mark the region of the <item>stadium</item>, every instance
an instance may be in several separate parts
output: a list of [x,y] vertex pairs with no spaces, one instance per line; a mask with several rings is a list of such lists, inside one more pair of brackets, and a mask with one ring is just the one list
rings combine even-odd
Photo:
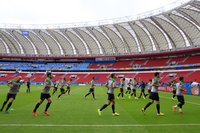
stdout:
[[[126,18],[112,19],[105,21],[97,21],[89,23],[49,24],[40,25],[38,24],[0,24],[0,108],[4,103],[0,115],[0,132],[36,132],[40,133],[47,132],[103,132],[133,132],[152,133],[163,132],[188,133],[186,132],[197,133],[200,129],[200,118],[198,113],[200,112],[200,75],[200,0],[190,0],[181,3],[166,11],[160,9],[151,11],[140,15],[135,18]],[[147,95],[148,91],[148,81],[154,78],[156,71],[160,74],[158,87],[160,99],[159,108],[165,115],[160,117],[156,111],[158,103],[153,103],[144,113],[143,109],[152,97],[140,96],[142,81],[146,85],[144,90]],[[98,112],[102,105],[107,102],[107,92],[109,94],[107,86],[113,73],[116,75],[116,87],[113,91],[115,95],[115,100],[114,104],[119,116],[115,116],[110,106],[106,105],[107,109],[101,111],[101,116]],[[174,112],[175,105],[180,102],[177,95],[173,97],[173,89],[172,81],[176,82],[175,88],[179,82],[180,77],[184,77],[184,81],[182,85],[182,90],[185,100],[182,113],[182,108]],[[130,79],[136,79],[137,84],[135,97],[129,94],[125,95],[127,86]],[[50,74],[50,89],[48,93],[50,96],[44,101],[37,103],[41,99],[40,94],[47,85],[47,79]],[[19,92],[9,99],[10,88],[14,88],[13,82],[18,82],[19,78]],[[120,97],[121,82],[124,77],[124,97]],[[71,90],[67,93],[64,91],[70,86]],[[54,93],[56,81],[58,81],[58,86]],[[43,112],[46,106],[45,112],[49,111],[50,115]],[[95,95],[88,95],[95,92]]]

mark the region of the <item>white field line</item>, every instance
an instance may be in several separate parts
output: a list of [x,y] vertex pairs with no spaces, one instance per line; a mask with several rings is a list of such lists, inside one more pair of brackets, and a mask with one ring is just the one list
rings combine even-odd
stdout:
[[196,105],[199,105],[200,107],[200,104],[188,101],[185,102],[188,103]]
[[69,125],[65,124],[67,125],[63,124],[0,124],[0,127],[161,127],[159,126],[165,127],[169,127],[184,126],[200,126],[200,124],[130,124],[114,125],[80,125],[76,124],[72,125],[74,124]]
[[[187,101],[184,102],[187,103],[200,106],[200,104],[198,103]],[[159,96],[162,98],[167,99],[171,99],[171,98],[163,96]]]

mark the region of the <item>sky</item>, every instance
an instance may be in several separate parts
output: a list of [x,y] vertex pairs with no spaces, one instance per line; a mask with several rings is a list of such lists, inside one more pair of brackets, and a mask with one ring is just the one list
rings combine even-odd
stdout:
[[133,16],[145,12],[162,7],[178,0],[0,0],[0,24],[54,24],[65,23],[84,22],[102,20],[107,19],[118,18],[128,16]]

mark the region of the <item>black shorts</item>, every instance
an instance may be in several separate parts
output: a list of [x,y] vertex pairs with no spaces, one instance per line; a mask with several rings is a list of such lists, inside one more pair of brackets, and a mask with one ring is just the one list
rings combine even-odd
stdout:
[[65,92],[64,88],[60,88],[60,92],[63,93]]
[[184,98],[181,94],[181,96],[177,95],[178,102],[182,103],[183,105],[185,103]]
[[145,90],[146,89],[141,89],[141,93],[142,91],[144,94]]
[[67,90],[70,90],[70,87],[68,85]]
[[124,91],[124,89],[122,88],[120,88],[120,92],[123,93]]
[[131,90],[131,88],[129,87],[127,87],[127,90]]
[[89,92],[92,92],[90,93],[94,92],[94,88],[90,88]]
[[132,89],[132,92],[136,92],[136,89]]
[[30,85],[27,84],[27,88],[30,88]]
[[112,94],[108,93],[108,100],[111,101],[115,99],[114,94]]
[[151,90],[149,88],[148,93],[151,93]]
[[17,94],[12,94],[8,93],[7,96],[6,100],[7,98],[6,102],[7,101],[11,98],[15,99]]
[[159,97],[158,93],[152,92],[151,91],[149,98],[153,100],[159,101]]
[[57,91],[58,87],[54,87],[54,90]]
[[50,98],[51,96],[52,95],[48,94],[41,93],[40,99],[43,100]]
[[174,95],[175,93],[176,95],[176,89],[175,89],[172,91]]

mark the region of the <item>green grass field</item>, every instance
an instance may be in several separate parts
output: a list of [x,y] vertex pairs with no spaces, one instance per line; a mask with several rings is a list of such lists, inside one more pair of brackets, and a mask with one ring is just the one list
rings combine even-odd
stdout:
[[[106,96],[107,89],[104,87],[96,87],[95,92],[97,100],[93,100],[91,94],[85,100],[84,95],[89,91],[89,86],[72,86],[71,95],[63,95],[60,100],[56,99],[59,92],[52,96],[53,103],[49,109],[50,116],[45,116],[43,112],[46,105],[46,101],[41,105],[37,112],[39,116],[35,117],[32,115],[32,111],[35,105],[38,101],[40,97],[40,92],[43,87],[38,85],[36,86],[32,85],[30,94],[25,94],[26,88],[23,84],[12,107],[14,109],[10,111],[9,115],[3,112],[0,112],[0,133],[9,133],[13,132],[18,133],[31,133],[35,132],[40,133],[44,133],[48,132],[51,133],[60,132],[101,133],[111,132],[116,133],[128,132],[151,133],[158,133],[156,132],[169,133],[173,132],[176,133],[196,133],[200,132],[200,97],[194,96],[185,95],[185,99],[186,103],[183,108],[184,114],[182,115],[172,112],[172,106],[178,102],[170,99],[172,94],[160,92],[161,110],[166,116],[156,116],[156,110],[155,103],[146,111],[146,115],[142,114],[141,108],[145,106],[149,99],[142,99],[136,100],[132,99],[128,99],[128,97],[124,100],[120,99],[116,99],[116,112],[120,113],[120,116],[112,116],[112,111],[110,106],[102,111],[102,116],[98,116],[97,109],[107,102],[107,94]],[[7,92],[9,88],[5,85],[0,85],[0,106],[1,106],[6,97]],[[120,91],[116,88],[115,92],[116,94]]]

